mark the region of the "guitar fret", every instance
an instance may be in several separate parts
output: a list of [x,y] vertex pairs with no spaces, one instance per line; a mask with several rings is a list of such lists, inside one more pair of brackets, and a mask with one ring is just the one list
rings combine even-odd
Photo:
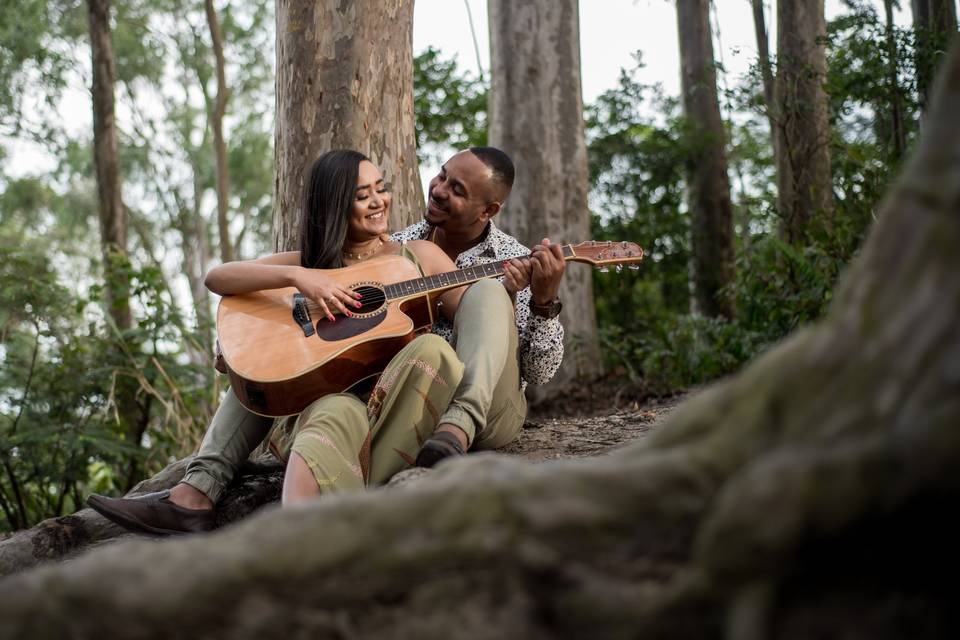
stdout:
[[[392,299],[450,288],[471,283],[484,278],[504,276],[503,262],[497,260],[462,269],[385,285],[383,289],[387,299]],[[611,242],[600,242],[590,241],[576,245],[581,248],[582,253],[578,253],[572,244],[561,245],[563,258],[587,262],[595,265],[622,262],[617,259],[625,256],[618,252],[619,246]],[[642,250],[633,249],[632,255],[642,259]],[[518,258],[523,259],[530,258],[529,254]],[[627,248],[627,243],[618,243]]]

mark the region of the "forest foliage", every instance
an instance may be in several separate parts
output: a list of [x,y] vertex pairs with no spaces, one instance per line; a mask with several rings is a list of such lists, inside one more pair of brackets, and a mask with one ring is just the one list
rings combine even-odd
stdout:
[[[214,262],[218,235],[210,115],[216,91],[214,61],[202,7],[179,0],[130,0],[117,4],[113,37],[117,69],[117,102],[123,121],[120,155],[131,240],[129,256],[115,258],[129,280],[134,329],[119,331],[102,311],[103,283],[90,130],[74,130],[58,115],[63,108],[89,111],[89,54],[84,3],[73,0],[25,0],[0,9],[0,287],[0,531],[16,529],[78,509],[87,493],[125,491],[132,461],[148,474],[196,448],[225,384],[211,369],[213,300],[190,288]],[[876,45],[886,36],[884,19],[869,2],[849,1],[843,13],[827,25],[828,77],[835,223],[805,246],[788,245],[777,233],[776,180],[759,67],[745,77],[724,77],[721,104],[727,130],[735,230],[735,317],[729,321],[691,313],[689,217],[685,200],[685,161],[698,142],[680,112],[678,97],[638,80],[642,50],[613,87],[585,108],[594,238],[638,241],[648,252],[642,270],[595,276],[596,307],[609,377],[637,397],[674,393],[730,373],[796,327],[818,318],[828,305],[839,273],[856,253],[901,159],[891,135],[890,106],[895,97],[904,104],[907,146],[919,136],[915,33],[896,27],[893,51]],[[229,233],[241,259],[269,252],[273,164],[273,3],[269,0],[236,0],[221,11],[230,95],[227,137],[230,179]],[[486,143],[488,85],[430,48],[415,57],[414,78],[417,141],[422,160],[436,162],[455,149]],[[146,424],[143,442],[126,442],[115,418],[114,392],[119,380],[133,381]],[[19,154],[28,144],[47,153],[42,170],[24,166]],[[893,62],[899,71],[895,85],[887,80]]]

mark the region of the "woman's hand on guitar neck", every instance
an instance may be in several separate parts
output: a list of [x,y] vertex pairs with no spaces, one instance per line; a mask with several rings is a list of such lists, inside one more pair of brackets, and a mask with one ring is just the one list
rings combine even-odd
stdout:
[[346,316],[352,315],[350,309],[362,307],[359,301],[360,296],[324,274],[322,270],[314,269],[300,268],[297,272],[294,279],[294,286],[305,296],[317,304],[330,321],[334,320],[334,312],[338,311]]

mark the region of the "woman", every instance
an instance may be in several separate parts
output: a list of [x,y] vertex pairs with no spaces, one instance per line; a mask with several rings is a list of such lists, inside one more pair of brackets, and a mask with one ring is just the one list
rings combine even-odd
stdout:
[[[435,418],[449,403],[464,369],[450,345],[435,336],[423,336],[410,343],[391,361],[366,404],[350,393],[322,397],[306,409],[293,424],[292,438],[275,438],[272,449],[288,462],[283,492],[284,503],[297,502],[323,491],[341,491],[383,482],[399,470],[411,464],[421,446],[437,427]],[[315,162],[305,183],[303,218],[300,230],[299,251],[284,252],[249,261],[225,263],[209,271],[205,285],[216,294],[227,295],[292,286],[314,301],[332,322],[338,312],[350,317],[352,309],[360,308],[359,296],[325,275],[324,269],[338,268],[391,255],[403,255],[415,262],[424,276],[457,269],[448,256],[432,242],[414,241],[402,246],[387,237],[391,198],[381,173],[369,159],[355,151],[342,150],[325,153]],[[443,293],[440,311],[452,321],[466,286]],[[451,441],[438,433],[441,443]]]

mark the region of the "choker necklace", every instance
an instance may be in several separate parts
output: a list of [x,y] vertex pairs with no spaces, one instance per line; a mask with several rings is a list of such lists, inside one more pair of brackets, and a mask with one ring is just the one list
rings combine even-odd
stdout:
[[378,242],[377,246],[368,252],[360,253],[352,253],[345,250],[343,252],[344,257],[358,261],[362,261],[378,252],[383,245],[384,244],[382,239],[378,237]]

